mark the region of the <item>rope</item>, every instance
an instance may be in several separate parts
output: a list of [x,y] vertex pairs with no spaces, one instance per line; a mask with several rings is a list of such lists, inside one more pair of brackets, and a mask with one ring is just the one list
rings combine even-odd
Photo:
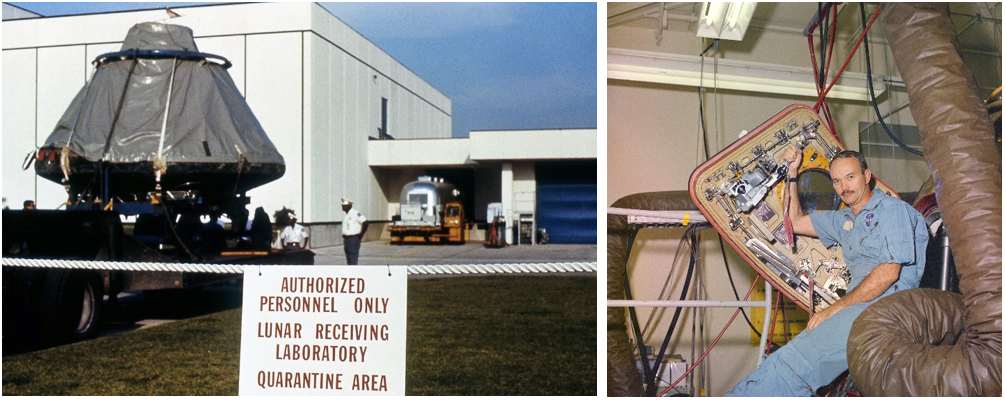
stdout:
[[188,263],[168,263],[134,262],[92,261],[69,260],[33,259],[9,258],[2,258],[2,267],[42,268],[55,269],[80,269],[103,270],[138,271],[183,272],[216,273],[223,273],[240,274],[244,273],[245,267],[253,267],[249,265],[198,264]]
[[[242,265],[174,263],[126,262],[96,261],[82,261],[38,259],[2,258],[3,267],[11,267],[57,269],[79,269],[135,271],[186,272],[231,274],[243,274],[246,269],[258,269],[263,265]],[[559,262],[553,263],[489,264],[437,265],[419,265],[407,266],[408,275],[459,275],[482,274],[532,274],[555,273],[597,272],[597,262]]]
[[597,262],[562,262],[560,263],[532,263],[510,264],[473,264],[451,265],[419,265],[407,266],[409,275],[428,274],[457,275],[480,274],[526,274],[592,272],[597,273]]

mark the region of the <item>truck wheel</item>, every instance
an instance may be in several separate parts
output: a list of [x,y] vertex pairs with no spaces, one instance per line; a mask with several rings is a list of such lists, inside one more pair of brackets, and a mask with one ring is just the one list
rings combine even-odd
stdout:
[[103,286],[101,276],[93,272],[70,270],[51,270],[46,276],[43,288],[42,310],[46,337],[50,344],[55,345],[96,338],[100,327],[103,299]]

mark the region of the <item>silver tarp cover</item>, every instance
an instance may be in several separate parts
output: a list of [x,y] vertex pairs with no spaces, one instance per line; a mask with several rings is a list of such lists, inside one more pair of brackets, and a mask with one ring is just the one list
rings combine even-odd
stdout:
[[[43,146],[63,147],[69,139],[69,150],[91,161],[101,160],[108,142],[108,160],[113,163],[153,161],[158,151],[172,70],[175,65],[170,104],[164,137],[163,154],[167,163],[215,163],[238,162],[240,152],[248,163],[283,164],[283,158],[268,138],[225,69],[214,62],[141,57],[135,62],[130,58],[108,62],[99,66],[90,83],[79,92]],[[197,51],[190,28],[158,23],[144,23],[132,27],[121,49]]]

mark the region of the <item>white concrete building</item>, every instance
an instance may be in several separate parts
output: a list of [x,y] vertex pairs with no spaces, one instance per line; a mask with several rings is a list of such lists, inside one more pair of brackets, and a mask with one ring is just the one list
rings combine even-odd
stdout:
[[424,172],[432,172],[446,176],[466,194],[465,202],[471,212],[469,216],[477,221],[487,221],[487,207],[492,203],[501,203],[503,216],[507,219],[509,243],[520,243],[519,239],[511,237],[514,225],[523,218],[532,222],[533,229],[546,228],[550,234],[550,242],[591,243],[596,241],[596,237],[597,145],[597,129],[592,129],[554,130],[476,131],[466,138],[422,140],[370,141],[369,146],[369,163],[378,175],[390,179],[386,186],[395,197],[389,197],[388,214],[395,215],[398,208],[398,189]]
[[[140,22],[158,21],[192,28],[199,51],[222,56],[234,64],[228,71],[261,124],[286,161],[286,173],[281,179],[250,191],[251,208],[262,206],[270,213],[285,206],[293,209],[311,229],[313,247],[342,243],[337,227],[343,216],[338,200],[345,197],[374,222],[389,221],[396,212],[400,187],[420,175],[430,174],[468,183],[454,183],[469,194],[469,217],[485,220],[485,206],[491,202],[502,202],[514,221],[527,212],[537,217],[536,170],[557,171],[548,164],[569,160],[578,171],[592,169],[589,179],[547,176],[546,180],[593,182],[590,201],[596,205],[596,129],[472,133],[469,139],[451,139],[451,100],[319,5],[312,3],[256,3],[176,8],[179,17],[172,18],[163,10],[35,18],[22,12],[10,13],[22,19],[7,19],[10,5],[4,4],[3,41],[3,198],[14,208],[24,199],[35,199],[40,208],[58,208],[67,198],[62,186],[37,177],[32,169],[21,170],[26,155],[43,143],[77,92],[85,85],[94,69],[90,62],[101,54],[118,51],[129,28]],[[367,237],[374,238],[383,234],[383,225],[374,225]],[[590,222],[596,222],[596,208],[591,208]]]

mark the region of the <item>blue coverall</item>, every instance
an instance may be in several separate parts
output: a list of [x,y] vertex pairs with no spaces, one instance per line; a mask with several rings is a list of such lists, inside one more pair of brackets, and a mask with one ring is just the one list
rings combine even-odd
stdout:
[[925,267],[926,249],[929,238],[922,215],[906,203],[874,189],[872,197],[856,216],[848,207],[840,210],[809,215],[815,231],[824,245],[830,247],[836,243],[841,244],[843,257],[852,277],[848,291],[852,291],[880,263],[897,263],[902,265],[899,279],[880,296],[869,302],[854,304],[839,311],[810,331],[803,331],[787,344],[765,359],[758,368],[724,396],[810,396],[820,387],[830,383],[848,368],[846,346],[852,323],[864,309],[875,301],[900,290],[918,287]]

